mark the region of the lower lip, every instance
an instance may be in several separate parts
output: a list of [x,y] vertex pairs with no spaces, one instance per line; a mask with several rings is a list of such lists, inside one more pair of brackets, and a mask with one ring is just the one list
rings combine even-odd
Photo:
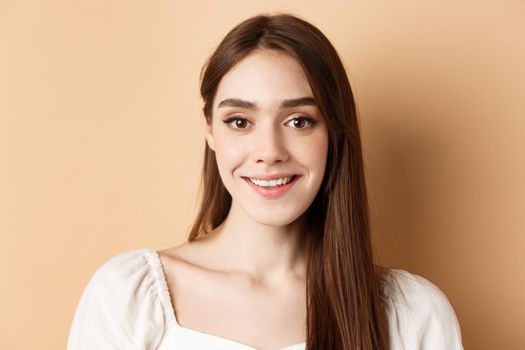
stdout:
[[267,199],[277,199],[283,196],[297,183],[301,176],[295,175],[294,179],[289,183],[285,185],[273,187],[264,187],[254,184],[247,178],[243,178],[256,192],[262,196]]

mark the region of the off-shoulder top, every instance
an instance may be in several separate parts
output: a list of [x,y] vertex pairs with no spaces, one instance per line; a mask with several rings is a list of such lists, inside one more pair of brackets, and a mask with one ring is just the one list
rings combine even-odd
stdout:
[[[157,251],[152,249],[141,249],[122,253],[110,259],[95,272],[84,291],[81,297],[74,316],[69,335],[67,350],[145,350],[188,350],[192,349],[205,350],[256,350],[256,348],[233,340],[187,328],[178,324],[171,300],[161,261]],[[463,350],[459,326],[455,313],[447,298],[435,285],[423,278],[403,270],[390,269],[385,276],[383,286],[383,294],[386,299],[390,338],[390,347],[394,350]],[[306,343],[288,345],[280,350],[304,350]]]

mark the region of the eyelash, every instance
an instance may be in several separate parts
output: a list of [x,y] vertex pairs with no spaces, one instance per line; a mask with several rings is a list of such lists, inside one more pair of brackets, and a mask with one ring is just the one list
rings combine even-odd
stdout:
[[[239,120],[243,121],[248,122],[248,120],[238,115],[234,115],[229,118],[223,121],[224,123],[233,129],[238,130],[242,130],[247,128],[241,128],[235,127],[233,123]],[[309,128],[316,124],[318,122],[317,121],[311,118],[304,116],[299,116],[289,120],[286,124],[290,123],[291,121],[298,120],[302,120],[308,123],[309,123],[309,125],[301,128],[296,128],[294,127],[292,128],[300,130],[304,129]]]
[[223,121],[226,125],[233,129],[240,130],[245,129],[243,128],[238,128],[234,126],[233,122],[240,120],[247,122],[247,119],[242,117],[238,115],[232,115],[231,117]]

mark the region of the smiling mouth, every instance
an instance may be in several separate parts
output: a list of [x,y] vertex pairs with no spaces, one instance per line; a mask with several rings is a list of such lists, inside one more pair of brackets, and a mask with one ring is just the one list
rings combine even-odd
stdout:
[[297,175],[292,175],[292,176],[276,178],[274,179],[261,179],[246,177],[244,177],[244,179],[250,182],[250,183],[259,187],[268,188],[276,188],[284,186],[294,181],[297,177]]
[[253,190],[264,198],[274,200],[282,197],[286,195],[295,185],[301,177],[301,175],[294,175],[290,176],[286,176],[277,178],[269,179],[262,179],[246,177],[242,177],[246,182]]

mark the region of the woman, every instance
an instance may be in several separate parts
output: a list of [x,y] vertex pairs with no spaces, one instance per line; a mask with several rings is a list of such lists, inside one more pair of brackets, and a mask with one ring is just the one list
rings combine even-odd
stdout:
[[432,283],[405,271],[380,269],[373,266],[369,232],[368,209],[360,139],[354,101],[345,70],[335,50],[325,36],[311,24],[290,15],[254,16],[235,27],[223,40],[203,69],[201,91],[204,102],[204,127],[206,140],[201,207],[187,243],[160,252],[150,249],[132,251],[114,257],[97,271],[84,292],[74,319],[68,343],[68,349],[370,349],[462,349],[458,322],[447,299]]

